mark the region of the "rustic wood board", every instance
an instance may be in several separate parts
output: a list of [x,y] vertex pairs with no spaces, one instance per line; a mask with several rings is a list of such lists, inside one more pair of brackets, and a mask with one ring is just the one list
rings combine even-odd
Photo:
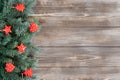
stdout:
[[80,67],[78,68],[39,68],[36,72],[39,79],[46,80],[119,80],[120,71],[119,67],[86,67],[88,68],[84,67]]
[[37,67],[36,73],[38,76],[38,78],[41,78],[47,80],[82,80],[115,80],[119,80],[120,70],[120,57],[119,59],[120,53],[119,55],[120,50],[119,48],[113,47],[51,47],[45,47],[47,48],[40,47],[41,49],[41,54],[36,55],[39,60],[39,63]]
[[32,16],[39,19],[42,25],[42,28],[33,39],[34,44],[40,48],[41,49],[41,53],[36,55],[38,59],[38,63],[37,68],[35,72],[38,76],[38,80],[120,80],[120,0],[37,0],[37,5],[33,8],[35,12],[35,14],[30,15]]
[[98,67],[102,66],[107,67],[107,66],[109,67],[113,67],[115,66],[120,67],[120,57],[119,59],[120,54],[120,50],[119,48],[109,47],[56,47],[58,48],[54,47],[50,48],[52,47],[41,48],[40,46],[41,50],[41,54],[37,55],[37,58],[39,58],[39,62],[38,67],[43,68],[50,68],[54,67],[55,69],[56,67],[59,68],[63,67],[61,68],[77,67],[94,67],[94,66]]
[[73,28],[75,27],[71,28],[65,28],[67,27],[61,28],[62,27],[58,28],[56,28],[50,27],[52,28],[43,27],[43,30],[42,28],[40,35],[39,32],[35,38],[34,38],[33,42],[38,46],[120,46],[120,37],[119,39],[120,35],[119,36],[120,32],[120,28],[109,28],[111,29],[105,28],[107,29],[103,28]]

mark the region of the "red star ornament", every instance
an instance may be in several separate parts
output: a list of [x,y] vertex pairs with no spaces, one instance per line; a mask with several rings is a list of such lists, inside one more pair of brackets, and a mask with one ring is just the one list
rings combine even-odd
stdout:
[[7,24],[3,30],[7,36],[9,33],[12,33],[11,28],[11,26],[7,26]]
[[29,77],[32,77],[33,73],[33,71],[30,67],[30,69],[25,70],[22,74]]
[[38,25],[34,22],[31,23],[29,28],[30,32],[35,32],[39,29]]
[[17,5],[12,8],[14,8],[18,11],[23,12],[25,8],[25,7],[24,3],[19,3],[21,4],[17,4]]
[[10,73],[11,72],[15,69],[15,66],[11,63],[6,63],[6,68],[5,66],[6,72]]
[[28,47],[24,46],[24,44],[22,43],[18,46],[17,47],[19,52],[20,52],[24,53],[26,48]]

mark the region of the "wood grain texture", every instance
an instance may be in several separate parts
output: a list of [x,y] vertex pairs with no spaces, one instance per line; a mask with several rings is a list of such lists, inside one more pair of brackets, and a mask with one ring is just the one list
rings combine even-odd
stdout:
[[41,54],[37,55],[37,58],[39,58],[39,63],[38,67],[41,68],[67,68],[78,67],[76,68],[81,67],[103,67],[101,66],[106,67],[113,67],[117,66],[120,67],[120,57],[119,59],[120,54],[120,50],[119,48],[111,47],[51,47],[53,48],[49,47],[45,47],[47,48],[41,48]]
[[35,14],[31,16],[34,16],[39,19],[40,19],[40,22],[42,22],[42,26],[45,27],[49,27],[47,28],[52,27],[53,29],[53,27],[57,28],[56,27],[60,28],[61,27],[72,27],[77,28],[75,27],[84,28],[119,28],[120,24],[119,21],[120,23],[120,19],[118,16],[117,18],[102,16],[85,16],[87,15],[79,16],[71,16],[73,15],[69,16],[71,15],[67,16],[62,14]]
[[40,68],[36,70],[37,76],[39,79],[44,80],[119,80],[120,70],[120,68],[118,67],[87,67],[89,68],[84,67],[80,68],[82,67],[78,68]]
[[120,60],[119,56],[120,56],[119,52],[120,50],[119,48],[111,47],[76,47],[63,47],[53,48],[50,47],[46,48],[41,48],[41,54],[36,55],[39,60],[39,63],[37,68],[36,73],[38,76],[38,78],[41,78],[47,80],[82,80],[115,80],[119,80],[120,70]]
[[120,28],[105,28],[107,29],[103,28],[81,28],[77,27],[79,28],[71,27],[72,28],[67,27],[63,27],[55,28],[57,27],[52,28],[51,26],[51,28],[47,27],[43,27],[39,35],[39,32],[37,35],[33,40],[34,43],[38,46],[120,46],[120,37],[119,39],[120,35],[119,36],[120,32]]
[[73,0],[75,1],[71,0],[38,0],[37,3],[37,7],[36,5],[35,10],[36,8],[35,13],[40,14],[38,13],[45,14],[54,13],[68,15],[86,15],[84,14],[91,16],[104,16],[102,15],[107,16],[120,16],[119,12],[120,13],[119,3],[120,4],[119,0],[93,0],[95,1],[91,0]]
[[37,0],[37,5],[33,8],[35,12],[35,14],[31,14],[31,16],[39,19],[42,25],[42,28],[33,39],[33,43],[41,49],[41,53],[36,55],[38,59],[38,63],[37,68],[35,72],[38,76],[38,80],[120,80],[120,0]]

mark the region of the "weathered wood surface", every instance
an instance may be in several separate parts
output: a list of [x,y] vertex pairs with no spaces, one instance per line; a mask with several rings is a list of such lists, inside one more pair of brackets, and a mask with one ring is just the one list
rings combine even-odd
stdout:
[[39,59],[39,63],[35,72],[38,76],[38,80],[42,79],[43,80],[120,80],[120,0],[37,0],[37,4],[34,8],[35,14],[32,14],[33,17],[39,18],[42,25],[43,26],[41,30],[33,40],[34,44],[40,48],[42,53],[35,56]]
[[50,48],[52,47],[48,47],[46,48],[41,48],[41,54],[36,56],[38,57],[36,58],[39,58],[39,63],[38,67],[42,68],[46,67],[44,68],[49,68],[56,67],[54,68],[59,68],[63,67],[61,68],[77,67],[92,67],[96,66],[98,67],[102,66],[106,67],[104,66],[112,67],[116,66],[120,67],[120,57],[119,59],[120,54],[120,50],[119,48],[107,47],[58,47]]
[[67,27],[63,28],[64,27],[56,28],[52,27],[52,28],[43,27],[43,28],[40,34],[38,32],[38,35],[34,38],[33,42],[38,46],[120,46],[120,37],[119,39],[120,35],[119,36],[120,32],[120,28],[109,28],[111,29],[105,28],[83,28],[85,29],[79,28],[65,28]]

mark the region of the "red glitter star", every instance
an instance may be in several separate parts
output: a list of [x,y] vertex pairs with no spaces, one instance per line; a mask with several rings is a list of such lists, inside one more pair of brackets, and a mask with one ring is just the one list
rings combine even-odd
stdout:
[[6,72],[10,73],[11,72],[15,69],[15,66],[11,63],[6,63],[6,68],[5,66]]
[[3,30],[7,36],[9,33],[12,33],[11,28],[11,26],[5,26],[5,28]]
[[16,4],[18,5],[14,6],[15,9],[21,12],[23,12],[25,8],[24,3],[19,3],[21,4]]
[[33,21],[30,25],[30,29],[29,27],[30,32],[35,32],[39,29],[37,24],[34,22]]
[[17,47],[19,52],[20,52],[24,53],[26,48],[28,47],[24,46],[24,44],[22,43],[18,46]]
[[21,74],[24,74],[25,76],[32,77],[33,71],[31,68],[26,70]]

